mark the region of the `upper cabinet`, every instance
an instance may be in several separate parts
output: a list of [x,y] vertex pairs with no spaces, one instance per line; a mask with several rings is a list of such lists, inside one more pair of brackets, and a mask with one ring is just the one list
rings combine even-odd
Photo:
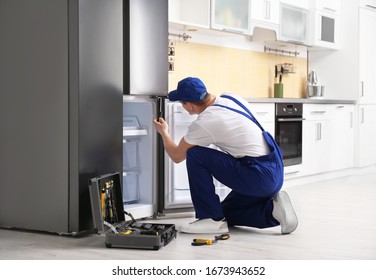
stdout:
[[321,47],[333,49],[338,49],[340,39],[339,35],[340,19],[340,0],[312,0],[311,11],[311,36],[310,43],[311,45]]
[[168,14],[170,23],[173,23],[195,27],[206,28],[210,28],[210,0],[168,0],[169,10]]
[[187,31],[191,28],[196,29],[210,29],[248,35],[254,35],[254,28],[257,27],[275,31],[277,40],[283,41],[295,44],[307,45],[321,48],[334,49],[339,49],[340,8],[341,0],[169,0],[169,21],[172,27]]
[[310,7],[310,0],[280,0],[281,5],[282,4],[286,4],[294,7],[303,9],[308,10]]
[[258,27],[270,29],[276,31],[279,35],[279,0],[251,0],[251,33],[254,27]]
[[280,2],[280,35],[279,39],[283,41],[300,44],[307,44],[308,40],[308,19],[309,21],[308,9],[302,8],[300,4],[300,6],[293,6],[288,3],[284,2],[296,2],[294,1],[284,1],[286,0]]
[[211,27],[218,30],[227,31],[238,33],[249,34],[251,33],[249,22],[250,22],[250,0],[230,0],[232,1],[224,0],[212,0],[212,8]]
[[376,32],[373,30],[376,25],[376,8],[365,7],[359,9],[359,81],[360,79],[359,100],[358,98],[360,104],[376,104],[376,82],[375,84],[376,70],[375,64],[376,58],[375,50],[376,42]]

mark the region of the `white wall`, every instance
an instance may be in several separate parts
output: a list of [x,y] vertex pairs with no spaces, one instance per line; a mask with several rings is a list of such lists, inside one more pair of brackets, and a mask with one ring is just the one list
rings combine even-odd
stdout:
[[311,51],[309,54],[309,71],[316,70],[320,84],[325,85],[325,98],[330,99],[337,99],[356,100],[359,88],[359,79],[358,32],[358,13],[359,1],[352,1],[342,0],[341,3],[340,26],[341,37],[339,50],[329,50]]

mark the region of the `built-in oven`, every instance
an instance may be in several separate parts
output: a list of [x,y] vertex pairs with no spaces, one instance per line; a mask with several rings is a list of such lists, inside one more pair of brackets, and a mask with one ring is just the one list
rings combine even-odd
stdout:
[[276,141],[282,150],[283,154],[283,162],[285,166],[295,165],[302,163],[302,135],[303,113],[303,107],[302,103],[276,103],[276,107],[275,126],[275,137]]

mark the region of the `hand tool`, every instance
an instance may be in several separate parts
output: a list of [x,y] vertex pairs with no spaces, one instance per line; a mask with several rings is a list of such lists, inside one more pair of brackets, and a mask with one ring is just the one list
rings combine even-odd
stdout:
[[228,234],[222,234],[218,236],[216,236],[215,235],[214,240],[210,239],[199,238],[193,239],[193,243],[192,241],[191,245],[194,246],[212,245],[217,242],[219,241],[217,240],[226,240],[230,238],[230,235]]

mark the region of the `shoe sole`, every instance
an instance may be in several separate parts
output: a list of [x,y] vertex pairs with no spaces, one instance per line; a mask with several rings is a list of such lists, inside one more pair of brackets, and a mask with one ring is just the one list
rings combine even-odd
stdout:
[[294,210],[290,199],[288,195],[285,191],[281,191],[283,192],[278,193],[276,199],[277,201],[281,203],[282,208],[283,210],[284,208],[282,220],[285,222],[280,222],[281,226],[281,233],[283,234],[287,234],[292,233],[296,229],[298,225],[298,221],[297,216]]
[[212,230],[210,231],[202,229],[203,230],[198,229],[192,230],[182,228],[178,229],[180,232],[192,234],[221,234],[228,233],[229,231],[228,227],[226,225],[224,228],[220,228],[216,230]]

